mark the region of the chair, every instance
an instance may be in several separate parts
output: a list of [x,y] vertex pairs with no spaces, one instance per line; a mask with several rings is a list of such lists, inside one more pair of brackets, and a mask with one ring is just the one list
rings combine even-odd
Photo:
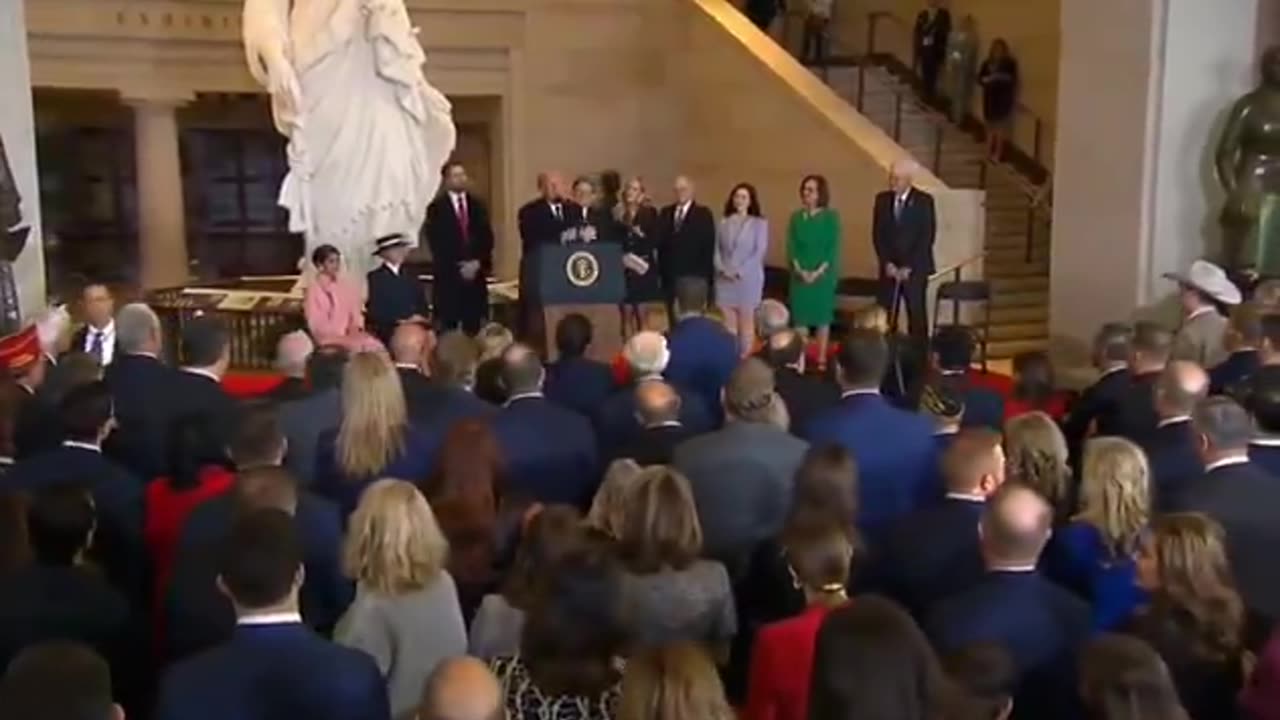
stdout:
[[981,351],[981,365],[984,372],[988,370],[988,347],[991,323],[991,290],[990,283],[984,280],[954,280],[940,284],[937,289],[932,316],[935,328],[942,325],[940,312],[943,302],[951,303],[951,325],[963,325],[961,314],[962,305],[981,303],[982,308],[982,318],[980,327],[969,327]]

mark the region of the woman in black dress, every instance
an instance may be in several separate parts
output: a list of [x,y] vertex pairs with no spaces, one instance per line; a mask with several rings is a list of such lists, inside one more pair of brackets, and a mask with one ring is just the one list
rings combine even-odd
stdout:
[[628,337],[643,328],[644,317],[651,310],[662,307],[663,295],[658,268],[657,233],[658,214],[649,200],[642,177],[633,177],[626,183],[620,200],[613,211],[622,237],[627,293],[622,311],[624,336]]
[[1005,144],[1011,130],[1018,87],[1018,64],[1011,55],[1007,41],[997,37],[992,43],[989,54],[979,69],[979,82],[983,88],[984,119],[987,131],[988,156],[995,162],[1002,158]]

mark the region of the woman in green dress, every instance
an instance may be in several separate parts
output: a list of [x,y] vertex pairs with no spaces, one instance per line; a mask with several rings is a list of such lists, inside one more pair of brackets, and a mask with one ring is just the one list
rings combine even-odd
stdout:
[[834,315],[835,299],[839,268],[838,251],[841,232],[838,213],[829,208],[829,189],[826,179],[820,175],[809,175],[804,178],[800,186],[801,208],[792,214],[788,228],[787,241],[788,260],[792,273],[790,285],[790,306],[793,324],[799,328],[815,328],[818,344],[818,369],[825,369],[828,351],[830,325]]

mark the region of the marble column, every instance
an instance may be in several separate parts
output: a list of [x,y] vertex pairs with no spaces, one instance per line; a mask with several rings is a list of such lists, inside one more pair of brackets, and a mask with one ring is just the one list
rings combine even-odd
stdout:
[[1060,75],[1058,100],[1050,318],[1051,333],[1057,340],[1085,341],[1103,321],[1127,319],[1172,295],[1173,286],[1161,276],[1199,257],[1215,255],[1220,242],[1216,221],[1222,198],[1212,175],[1212,153],[1227,107],[1253,85],[1258,0],[1206,3],[1201,0],[1072,0],[1062,3]]
[[182,177],[179,154],[179,136],[176,111],[186,100],[182,99],[125,99],[126,103],[133,109],[135,128],[136,175],[139,233],[140,285],[144,289],[180,286],[187,282],[189,274]]

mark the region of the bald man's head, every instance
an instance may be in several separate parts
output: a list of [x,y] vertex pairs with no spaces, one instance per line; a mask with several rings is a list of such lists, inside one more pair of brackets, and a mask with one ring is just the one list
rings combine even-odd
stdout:
[[545,377],[544,367],[538,355],[527,345],[516,343],[507,348],[503,353],[500,376],[503,386],[511,396],[540,391]]
[[421,720],[501,720],[504,716],[503,700],[499,684],[487,665],[477,659],[469,657],[457,657],[441,662],[426,680],[417,717]]
[[1210,384],[1208,373],[1196,363],[1187,361],[1176,361],[1168,364],[1162,372],[1156,386],[1154,399],[1156,412],[1161,419],[1184,418],[1190,416],[1197,403],[1208,395]]
[[398,365],[410,365],[420,368],[424,366],[429,349],[430,330],[418,323],[403,323],[396,328],[391,339],[391,352],[393,361]]
[[1016,484],[1006,483],[989,498],[981,522],[981,538],[984,559],[989,569],[1034,568],[1045,545],[1050,537],[1053,519],[1052,509],[1046,500],[1029,488]]
[[643,427],[653,427],[666,423],[678,421],[681,403],[680,397],[670,385],[664,382],[654,381],[642,383],[637,386],[635,393],[637,418]]
[[286,376],[296,378],[305,378],[307,362],[315,348],[313,341],[307,333],[299,330],[282,335],[278,342],[277,347],[276,365],[278,370]]

